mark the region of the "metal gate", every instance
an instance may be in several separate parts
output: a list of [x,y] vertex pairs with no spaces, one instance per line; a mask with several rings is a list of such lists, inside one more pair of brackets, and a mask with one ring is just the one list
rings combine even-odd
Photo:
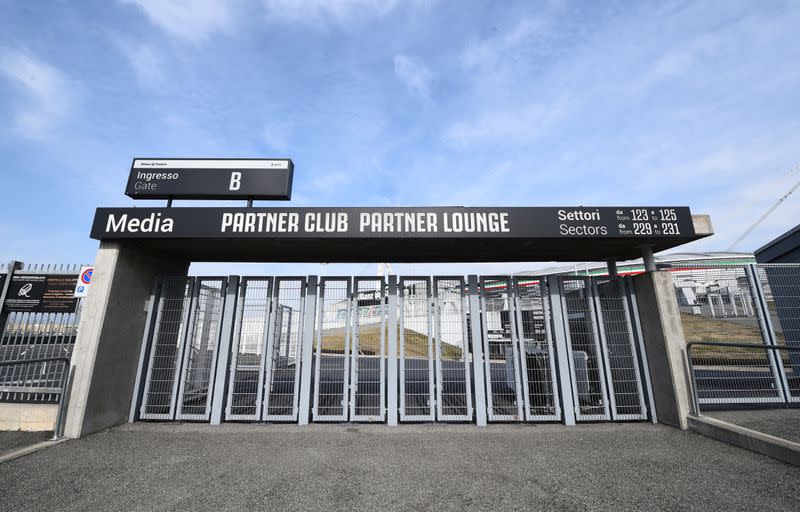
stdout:
[[298,420],[300,358],[306,279],[302,277],[244,277],[240,288],[234,330],[226,410],[226,419],[238,421],[294,421]]
[[210,416],[210,400],[213,383],[227,279],[222,277],[204,277],[200,278],[178,278],[168,279],[163,282],[159,301],[155,333],[149,361],[140,416],[144,419],[171,419],[208,421]]
[[[394,287],[394,277],[322,277],[317,288],[315,277],[230,277],[165,278],[160,283],[153,323],[144,347],[140,415],[141,419],[221,421],[254,421],[386,421],[388,404],[398,409],[400,421],[474,421],[476,407],[490,421],[559,421],[566,416],[561,404],[574,404],[577,421],[645,419],[648,414],[632,315],[633,301],[621,279],[556,276],[546,279],[528,276],[484,276],[466,281],[463,276],[402,276]],[[400,374],[387,372],[392,364]]]

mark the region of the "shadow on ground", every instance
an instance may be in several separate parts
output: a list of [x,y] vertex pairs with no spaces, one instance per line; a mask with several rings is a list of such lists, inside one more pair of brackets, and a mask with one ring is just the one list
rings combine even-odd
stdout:
[[645,423],[584,425],[572,428],[555,425],[499,425],[481,429],[474,426],[410,425],[394,428],[378,425],[313,425],[306,427],[271,425],[225,425],[215,428],[207,425],[138,423],[62,444],[0,465],[0,501],[7,510],[310,510],[553,510],[800,510],[800,469],[691,433]]

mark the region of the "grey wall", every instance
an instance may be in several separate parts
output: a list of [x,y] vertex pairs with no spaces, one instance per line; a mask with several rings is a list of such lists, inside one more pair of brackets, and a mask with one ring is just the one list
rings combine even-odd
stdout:
[[685,342],[678,304],[671,275],[667,272],[649,272],[632,277],[634,285],[652,385],[654,398],[659,422],[685,430],[688,428],[687,418],[691,405],[691,398],[688,374],[684,358]]
[[128,418],[147,313],[146,308],[157,275],[186,275],[189,265],[187,261],[145,253],[134,246],[102,241],[95,262],[92,287],[84,305],[72,361],[74,374],[67,412],[65,432],[68,437],[78,437],[126,422]]

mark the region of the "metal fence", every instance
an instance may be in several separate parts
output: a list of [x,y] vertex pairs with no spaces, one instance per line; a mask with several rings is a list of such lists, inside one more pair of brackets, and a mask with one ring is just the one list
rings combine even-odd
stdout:
[[[80,319],[81,299],[65,303],[62,311],[16,310],[0,304],[0,325],[2,329],[0,339],[0,363],[24,362],[34,359],[47,359],[51,361],[27,367],[26,372],[37,371],[41,382],[59,382],[64,371],[64,366],[54,361],[71,358]],[[19,376],[19,367],[12,365],[2,365],[0,369],[0,380],[3,384],[0,394],[0,401],[11,402],[44,403],[56,403],[60,397],[59,393],[48,391],[48,386],[41,386],[36,390],[25,384],[30,381],[30,375]],[[4,266],[5,271],[0,274],[7,290],[10,281],[9,276],[26,276],[61,277],[68,276],[77,278],[81,265],[63,264],[27,265],[9,270],[8,266]]]
[[0,362],[0,368],[3,372],[0,378],[0,391],[13,394],[44,395],[53,395],[57,396],[58,409],[54,424],[54,439],[61,438],[63,431],[63,420],[64,407],[70,375],[70,360],[66,357],[50,357],[46,358],[32,358],[24,360]]
[[641,343],[637,344],[636,306],[625,280],[556,276],[546,279],[534,276],[451,276],[325,277],[318,281],[313,277],[234,277],[171,278],[160,281],[143,349],[142,391],[136,393],[138,418],[151,420],[238,421],[323,421],[384,422],[390,412],[404,422],[426,421],[475,422],[479,409],[488,421],[595,421],[648,419],[649,414]]
[[782,264],[752,264],[748,265],[687,265],[664,267],[672,273],[687,346],[687,356],[696,385],[698,406],[733,407],[743,404],[767,404],[800,402],[800,341],[800,265]]

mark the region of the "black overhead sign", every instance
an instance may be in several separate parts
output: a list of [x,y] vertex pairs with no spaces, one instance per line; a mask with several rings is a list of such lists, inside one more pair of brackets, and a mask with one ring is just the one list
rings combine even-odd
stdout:
[[694,231],[689,207],[409,207],[405,208],[326,207],[322,208],[98,208],[90,235],[96,239],[186,239],[333,238],[356,239],[385,238],[524,238],[528,239],[543,238],[693,238]]
[[289,200],[291,196],[293,173],[293,162],[288,159],[188,159],[160,158],[134,158],[126,188],[126,195],[135,199],[236,199]]
[[405,208],[365,207],[279,208],[97,208],[91,234],[93,239],[127,241],[139,248],[196,261],[372,262],[583,261],[594,259],[639,257],[641,245],[648,245],[657,251],[677,246],[707,235],[696,235],[689,207],[658,207],[409,207]]

